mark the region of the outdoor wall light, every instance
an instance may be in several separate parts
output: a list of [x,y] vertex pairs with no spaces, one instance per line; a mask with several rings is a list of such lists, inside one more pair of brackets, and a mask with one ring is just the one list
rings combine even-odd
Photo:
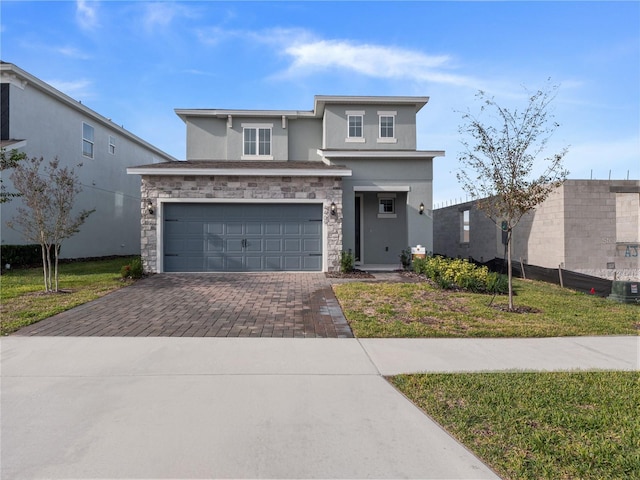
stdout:
[[330,209],[331,215],[336,215],[336,212],[337,208],[335,203],[333,201],[330,206]]
[[152,201],[148,199],[147,210],[150,215],[152,215],[154,214],[154,210]]
[[423,203],[422,202],[419,206],[419,214],[422,215],[424,214],[424,211],[425,207]]

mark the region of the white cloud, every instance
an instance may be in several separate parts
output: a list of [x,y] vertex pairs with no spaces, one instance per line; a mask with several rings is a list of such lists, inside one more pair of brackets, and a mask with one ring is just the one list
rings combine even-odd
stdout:
[[77,0],[76,5],[76,20],[81,28],[86,30],[90,30],[99,26],[97,11],[97,2],[93,2],[86,0]]
[[58,90],[75,99],[84,100],[91,98],[95,96],[92,87],[92,82],[86,79],[82,79],[71,81],[52,79],[54,80],[46,80],[47,83]]
[[159,29],[164,29],[171,25],[174,20],[179,17],[193,18],[197,16],[194,10],[182,4],[159,2],[144,4],[144,12],[142,20],[143,26],[147,33],[151,33]]
[[91,58],[91,56],[83,52],[76,47],[68,46],[62,46],[60,47],[53,47],[53,51],[54,51],[66,57],[78,59],[82,60],[86,60]]

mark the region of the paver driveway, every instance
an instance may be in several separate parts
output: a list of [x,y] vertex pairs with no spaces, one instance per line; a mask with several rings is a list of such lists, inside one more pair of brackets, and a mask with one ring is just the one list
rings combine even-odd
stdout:
[[352,333],[345,319],[328,280],[323,273],[277,273],[222,274],[159,274],[140,280],[133,285],[111,293],[106,296],[21,329],[16,335],[80,336],[174,336],[197,337],[211,336],[224,337],[353,337]]

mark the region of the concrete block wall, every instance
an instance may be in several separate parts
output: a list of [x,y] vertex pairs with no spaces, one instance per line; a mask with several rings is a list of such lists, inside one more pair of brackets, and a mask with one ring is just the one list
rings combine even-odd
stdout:
[[[532,212],[524,216],[514,230],[512,259],[517,261],[521,258],[528,264],[557,269],[560,264],[565,269],[605,278],[628,280],[640,280],[640,181],[578,180],[568,180]],[[486,261],[496,257],[502,258],[504,254],[501,250],[501,234],[476,206],[474,201],[434,210],[434,252],[453,257],[470,257]],[[466,244],[460,242],[461,212],[466,209],[470,209],[470,242]]]
[[[163,200],[170,199],[198,200],[209,199],[212,203],[219,199],[258,200],[281,200],[293,203],[297,200],[314,200],[323,205],[323,221],[326,231],[327,271],[339,271],[342,246],[342,179],[338,177],[294,177],[234,176],[170,176],[151,175],[142,177],[141,200],[141,254],[145,271],[157,273],[159,269],[158,258],[157,223],[161,216],[158,206]],[[148,214],[147,209],[150,199],[155,209],[154,215]],[[336,203],[337,215],[331,216],[330,209],[331,203]]]
[[522,224],[516,233],[517,240],[526,244],[519,249],[523,251],[523,261],[529,264],[549,268],[556,268],[560,265],[565,263],[565,188],[559,188],[552,192],[545,201],[532,212],[523,217]]

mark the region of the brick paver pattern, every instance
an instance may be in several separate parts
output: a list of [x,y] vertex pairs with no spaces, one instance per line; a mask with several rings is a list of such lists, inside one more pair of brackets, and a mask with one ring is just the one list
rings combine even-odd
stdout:
[[279,272],[234,274],[222,273],[190,274],[158,274],[139,280],[134,284],[111,293],[101,298],[36,323],[18,331],[15,335],[72,336],[154,336],[215,337],[318,337],[349,338],[353,336],[327,278],[323,273],[298,273]]

